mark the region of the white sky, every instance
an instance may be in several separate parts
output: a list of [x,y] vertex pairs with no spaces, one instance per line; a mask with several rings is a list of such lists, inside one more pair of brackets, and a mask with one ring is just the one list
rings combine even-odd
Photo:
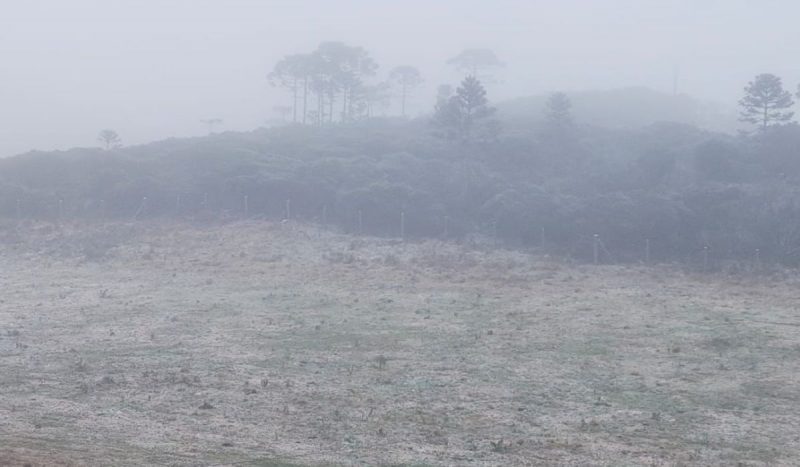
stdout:
[[205,134],[206,128],[199,120],[212,117],[224,118],[224,129],[243,130],[255,128],[274,116],[273,107],[289,103],[283,92],[269,87],[265,78],[274,63],[286,54],[309,51],[322,40],[338,40],[367,48],[381,65],[381,77],[394,65],[409,64],[419,67],[427,80],[409,105],[417,112],[429,110],[436,84],[457,81],[458,76],[443,63],[466,46],[492,48],[508,66],[498,74],[500,82],[490,87],[490,97],[496,99],[561,90],[602,89],[638,85],[671,92],[674,66],[680,69],[680,91],[699,97],[734,104],[746,82],[759,72],[777,73],[793,91],[800,80],[800,2],[792,0],[447,0],[284,0],[0,0],[0,157],[35,149],[49,149],[96,145],[96,133],[103,128],[115,128],[128,145],[169,137]]

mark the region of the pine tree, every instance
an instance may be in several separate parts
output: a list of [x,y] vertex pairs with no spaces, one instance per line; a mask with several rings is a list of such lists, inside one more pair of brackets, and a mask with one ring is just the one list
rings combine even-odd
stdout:
[[444,130],[445,137],[449,139],[458,139],[464,142],[494,138],[499,130],[499,124],[491,118],[497,110],[489,106],[486,91],[478,79],[473,76],[467,76],[456,90],[456,94],[445,100],[440,100],[437,105],[434,120],[437,126]]
[[790,92],[784,90],[780,78],[771,74],[760,74],[745,87],[745,96],[738,102],[742,108],[740,120],[746,122],[759,125],[762,131],[770,126],[789,122],[795,113],[787,110],[794,104]]
[[547,99],[545,113],[547,127],[551,131],[563,132],[573,127],[573,121],[571,111],[572,103],[568,96],[562,92],[557,92],[550,95]]

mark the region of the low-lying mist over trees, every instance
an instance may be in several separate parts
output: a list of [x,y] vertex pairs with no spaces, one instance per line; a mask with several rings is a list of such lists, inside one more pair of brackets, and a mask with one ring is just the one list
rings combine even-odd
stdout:
[[[683,122],[644,122],[637,128],[596,125],[589,115],[593,95],[555,92],[539,103],[527,100],[496,103],[478,76],[501,63],[491,51],[466,50],[450,61],[469,73],[457,85],[442,85],[428,115],[418,118],[376,117],[373,110],[384,99],[404,99],[424,78],[411,64],[393,67],[384,81],[378,77],[379,67],[365,48],[326,41],[311,53],[288,55],[276,64],[268,80],[285,89],[292,99],[283,126],[243,133],[227,132],[200,138],[178,139],[119,149],[120,137],[114,130],[103,130],[99,137],[104,150],[80,149],[55,153],[32,153],[0,161],[0,215],[11,219],[138,219],[153,217],[205,219],[290,218],[334,225],[346,231],[387,236],[464,238],[480,234],[502,245],[538,248],[584,260],[619,261],[678,261],[718,268],[764,261],[795,265],[800,263],[800,127],[793,120],[793,99],[778,76],[763,73],[744,85],[740,119],[753,127],[737,134],[711,132]],[[604,105],[626,105],[622,94],[609,94]],[[219,120],[206,120],[211,133]]]
[[575,258],[608,262],[661,261],[703,262],[705,269],[756,260],[794,265],[800,262],[800,208],[797,190],[800,175],[800,128],[794,119],[794,97],[800,93],[798,84],[765,70],[740,85],[740,96],[726,105],[738,107],[738,117],[678,91],[679,73],[675,66],[671,94],[641,87],[577,91],[557,89],[510,98],[505,90],[510,61],[488,46],[455,47],[440,63],[459,78],[441,81],[441,75],[426,76],[425,67],[411,61],[382,63],[369,45],[326,39],[303,50],[287,50],[253,79],[283,95],[265,110],[267,127],[247,132],[224,131],[228,121],[211,113],[195,121],[207,129],[208,137],[174,139],[123,148],[127,135],[112,126],[97,133],[98,149],[85,148],[53,153],[35,152],[0,160],[0,215],[7,218],[52,220],[169,217],[199,219],[292,218],[334,225],[346,231],[387,236],[470,238],[481,235],[501,245],[537,248]]
[[279,466],[346,465],[424,466],[548,465],[799,465],[800,340],[796,293],[800,277],[800,2],[736,0],[442,0],[438,1],[314,0],[7,0],[0,9],[0,273],[5,293],[0,300],[0,465],[240,465]]
[[[798,4],[781,0],[767,8],[758,2],[673,0],[669,2],[618,0],[587,2],[580,0],[428,2],[417,0],[393,2],[299,0],[286,2],[240,0],[196,1],[115,0],[113,9],[100,0],[10,2],[0,16],[0,103],[0,158],[32,150],[66,149],[94,145],[99,129],[114,128],[128,144],[207,134],[206,119],[224,119],[214,130],[246,131],[292,118],[283,112],[292,102],[284,87],[269,85],[264,77],[287,55],[312,53],[324,41],[363,47],[380,68],[364,82],[371,85],[389,81],[392,68],[412,65],[425,81],[407,93],[405,115],[417,117],[430,112],[439,84],[448,83],[454,87],[468,74],[477,75],[498,108],[516,98],[538,104],[552,92],[567,91],[582,122],[605,126],[636,126],[661,120],[686,122],[716,131],[735,132],[738,127],[736,105],[743,84],[765,71],[782,77],[788,89],[799,80],[796,58]],[[372,115],[402,115],[401,87],[396,84],[388,108],[378,105]],[[483,64],[473,71],[470,61]]]

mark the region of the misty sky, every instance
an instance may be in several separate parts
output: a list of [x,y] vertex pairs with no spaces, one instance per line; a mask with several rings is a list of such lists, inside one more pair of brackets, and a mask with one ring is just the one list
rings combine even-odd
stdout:
[[200,119],[218,117],[225,121],[222,129],[246,130],[255,128],[276,117],[272,107],[290,102],[283,91],[270,87],[265,79],[273,64],[285,54],[310,51],[322,40],[338,40],[367,48],[381,65],[380,78],[394,65],[411,64],[420,68],[427,81],[410,103],[415,113],[429,111],[435,86],[460,77],[443,62],[466,47],[492,48],[508,66],[497,74],[500,82],[489,88],[492,100],[559,90],[602,89],[641,85],[671,93],[674,67],[680,70],[679,91],[699,97],[734,104],[746,82],[759,72],[777,73],[793,91],[800,80],[800,2],[789,0],[520,0],[385,1],[377,0],[0,0],[0,157],[29,150],[94,146],[99,129],[114,128],[128,145],[174,136],[202,135],[208,132]]

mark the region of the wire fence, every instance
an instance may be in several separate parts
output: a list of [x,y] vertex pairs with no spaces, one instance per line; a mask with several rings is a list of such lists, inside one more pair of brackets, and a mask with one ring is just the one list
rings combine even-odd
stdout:
[[404,240],[431,238],[447,240],[466,240],[485,243],[493,247],[514,247],[535,248],[542,252],[560,254],[580,262],[601,265],[632,263],[653,264],[659,262],[673,262],[684,263],[704,272],[735,268],[750,270],[763,270],[767,265],[781,262],[766,258],[761,247],[750,251],[730,251],[723,256],[706,242],[680,255],[659,253],[659,247],[665,251],[669,249],[667,244],[659,244],[650,237],[641,238],[641,246],[626,244],[624,249],[614,250],[599,233],[586,233],[575,235],[568,241],[558,237],[558,232],[550,234],[544,226],[530,228],[539,235],[522,244],[507,241],[498,229],[498,220],[492,219],[477,223],[457,223],[451,215],[444,213],[435,216],[425,212],[424,219],[416,218],[412,209],[399,208],[392,212],[368,210],[356,205],[344,206],[333,199],[331,203],[314,201],[297,204],[290,198],[258,202],[247,193],[234,197],[229,195],[215,197],[208,193],[196,194],[177,193],[170,196],[117,198],[111,202],[101,199],[80,202],[59,198],[48,201],[15,199],[11,209],[0,210],[0,216],[20,224],[30,221],[42,221],[57,224],[86,221],[122,221],[133,222],[161,219],[174,219],[191,222],[227,222],[251,220],[299,221],[317,224],[327,228],[336,228],[344,233],[398,238]]

